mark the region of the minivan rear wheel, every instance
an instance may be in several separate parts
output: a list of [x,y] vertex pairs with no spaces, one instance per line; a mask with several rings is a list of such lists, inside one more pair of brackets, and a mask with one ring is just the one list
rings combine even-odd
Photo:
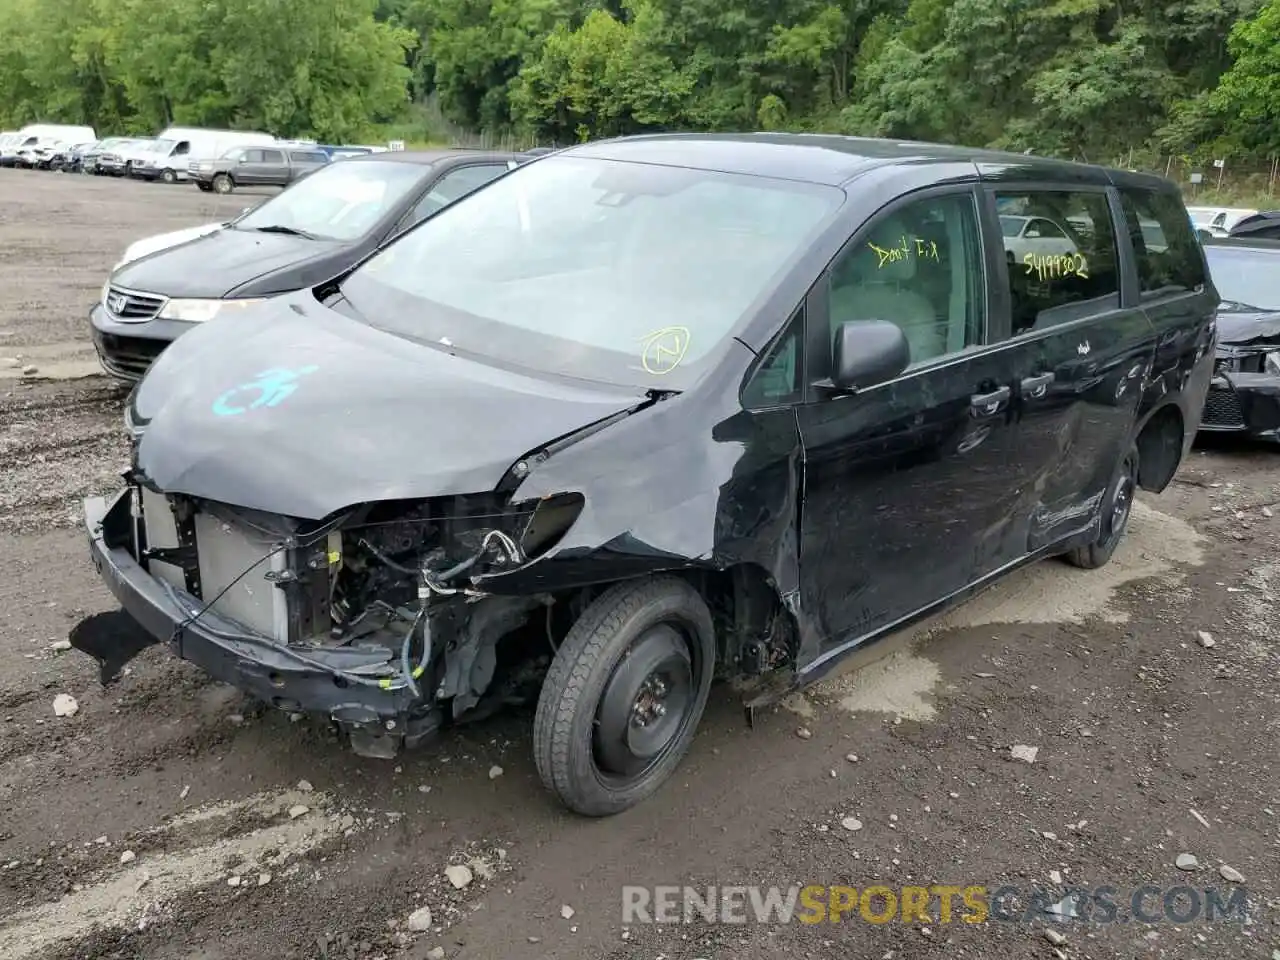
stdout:
[[544,681],[536,713],[533,741],[535,762],[544,785],[575,813],[596,817],[619,813],[653,794],[674,771],[689,748],[708,700],[714,666],[715,648],[712,618],[705,602],[690,584],[674,576],[624,582],[608,589],[586,608],[561,644]]
[[212,189],[219,194],[230,194],[234,188],[234,184],[230,176],[223,174],[218,174],[212,180]]
[[1127,530],[1138,483],[1139,453],[1136,445],[1132,445],[1122,459],[1110,486],[1103,504],[1100,527],[1097,539],[1093,543],[1072,550],[1065,555],[1065,559],[1074,566],[1086,569],[1096,569],[1106,564],[1111,558]]

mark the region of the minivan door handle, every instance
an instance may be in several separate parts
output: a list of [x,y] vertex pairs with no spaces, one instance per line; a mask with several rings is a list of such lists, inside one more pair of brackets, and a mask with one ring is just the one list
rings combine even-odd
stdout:
[[1021,380],[1020,385],[1022,396],[1034,399],[1040,399],[1045,395],[1050,384],[1054,383],[1055,375],[1052,371],[1039,375],[1027,377]]
[[990,392],[971,395],[971,412],[973,416],[982,418],[994,416],[1000,412],[1008,402],[1011,396],[1011,390],[1007,385]]

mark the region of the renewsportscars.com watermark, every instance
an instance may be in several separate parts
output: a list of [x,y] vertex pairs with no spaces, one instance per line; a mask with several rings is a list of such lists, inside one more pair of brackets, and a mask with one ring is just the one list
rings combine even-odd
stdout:
[[1204,887],[1143,885],[1129,888],[1110,886],[1048,890],[1033,887],[935,884],[927,886],[896,886],[796,885],[789,887],[751,886],[625,886],[622,891],[623,923],[832,924],[847,922],[886,923],[1030,923],[1046,921],[1099,924],[1146,923],[1246,922],[1250,914],[1249,894],[1245,887]]

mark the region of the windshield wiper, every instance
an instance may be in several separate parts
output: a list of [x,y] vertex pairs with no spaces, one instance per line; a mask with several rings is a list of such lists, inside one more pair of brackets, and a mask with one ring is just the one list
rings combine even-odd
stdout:
[[317,240],[321,239],[318,235],[292,227],[285,225],[267,225],[265,226],[250,228],[258,232],[282,234],[296,236],[311,240]]
[[1220,305],[1229,309],[1245,312],[1269,312],[1268,309],[1244,302],[1229,300],[1222,300]]

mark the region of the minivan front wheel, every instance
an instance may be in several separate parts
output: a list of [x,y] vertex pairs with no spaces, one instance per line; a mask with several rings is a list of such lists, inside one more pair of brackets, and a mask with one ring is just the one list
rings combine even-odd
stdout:
[[559,647],[541,690],[534,726],[534,759],[544,785],[572,810],[586,816],[606,816],[623,811],[653,794],[677,767],[690,746],[708,699],[714,667],[715,645],[712,618],[705,602],[690,584],[673,576],[624,582],[608,589],[588,606]]
[[223,174],[217,174],[212,181],[212,189],[219,194],[230,194],[234,188],[234,184],[230,176]]
[[1123,458],[1113,478],[1102,507],[1101,522],[1098,536],[1093,543],[1075,549],[1066,554],[1066,559],[1075,566],[1087,569],[1095,569],[1107,563],[1111,558],[1127,530],[1138,485],[1139,453],[1136,445],[1132,445]]
[[166,168],[160,173],[160,179],[166,184],[174,184],[177,180],[177,176],[174,170]]

